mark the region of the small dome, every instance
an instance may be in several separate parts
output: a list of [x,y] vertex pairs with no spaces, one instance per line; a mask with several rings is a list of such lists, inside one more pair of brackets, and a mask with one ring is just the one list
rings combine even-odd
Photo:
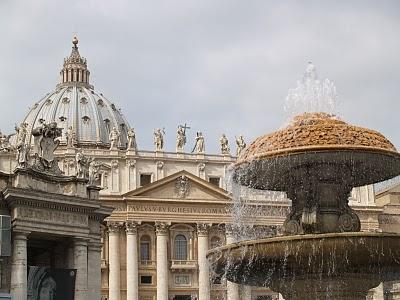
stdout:
[[[60,81],[55,91],[49,93],[32,107],[23,122],[28,124],[28,133],[43,123],[57,122],[58,126],[64,129],[61,142],[66,144],[66,135],[67,131],[71,126],[76,135],[77,147],[107,147],[110,145],[109,136],[110,131],[115,127],[120,133],[120,142],[119,147],[125,148],[127,144],[127,132],[131,128],[119,109],[102,95],[95,92],[93,86],[89,84],[89,72],[86,59],[80,56],[77,45],[79,40],[75,37],[72,42],[73,43],[71,55],[64,60],[63,68],[60,73]],[[34,143],[32,137],[30,142]]]

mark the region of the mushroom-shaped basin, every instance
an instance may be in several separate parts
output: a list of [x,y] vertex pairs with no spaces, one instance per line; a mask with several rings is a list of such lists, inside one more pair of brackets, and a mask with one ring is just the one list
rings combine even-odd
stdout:
[[[328,179],[352,186],[360,186],[386,180],[400,174],[400,155],[390,141],[377,131],[350,125],[334,116],[326,113],[306,113],[294,118],[288,126],[281,130],[259,137],[248,146],[242,153],[235,166],[234,179],[241,184],[259,189],[278,190],[285,191],[289,185],[293,183],[293,175],[296,169],[308,169],[317,174],[308,174],[318,176],[321,172],[326,178],[326,166],[336,172]],[[338,169],[343,171],[344,177],[337,173]],[[306,175],[301,171],[301,176]]]

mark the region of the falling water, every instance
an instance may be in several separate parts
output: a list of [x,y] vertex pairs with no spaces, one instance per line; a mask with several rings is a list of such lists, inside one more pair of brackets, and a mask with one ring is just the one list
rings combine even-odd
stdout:
[[[290,201],[284,192],[279,192],[253,189],[248,187],[243,186],[233,180],[232,175],[233,175],[233,171],[228,171],[227,182],[228,190],[231,192],[233,201],[229,208],[232,218],[231,227],[234,238],[236,242],[247,240],[251,240],[265,238],[277,235],[279,231],[279,227],[275,225],[263,226],[259,226],[260,221],[257,218],[267,215],[272,216],[276,211],[269,210],[267,204],[273,204],[279,202],[285,202],[289,205]],[[285,208],[279,208],[284,215],[286,212]]]

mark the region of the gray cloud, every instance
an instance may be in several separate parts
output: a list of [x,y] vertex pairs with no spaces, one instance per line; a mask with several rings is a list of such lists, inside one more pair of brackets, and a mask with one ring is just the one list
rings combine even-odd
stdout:
[[141,148],[152,149],[152,130],[156,127],[166,126],[168,149],[173,151],[177,124],[187,122],[192,126],[188,143],[192,143],[196,129],[205,132],[207,151],[218,152],[218,138],[224,131],[233,142],[234,136],[241,133],[249,140],[280,127],[287,119],[283,109],[286,93],[302,75],[307,61],[311,60],[316,64],[320,77],[332,79],[336,84],[341,101],[340,111],[344,119],[352,123],[379,130],[399,147],[400,138],[396,123],[399,108],[400,54],[400,1],[209,1],[93,1],[54,1],[50,0],[20,1],[2,0],[0,4],[0,29],[1,37],[0,58],[0,100],[2,112],[0,127],[3,131],[11,131],[15,123],[20,121],[31,105],[56,86],[63,58],[70,54],[71,38],[75,33],[79,37],[81,54],[87,58],[95,88],[118,105],[136,130]]

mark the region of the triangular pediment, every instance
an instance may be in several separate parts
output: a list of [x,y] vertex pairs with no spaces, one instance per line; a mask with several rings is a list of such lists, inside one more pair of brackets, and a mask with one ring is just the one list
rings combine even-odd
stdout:
[[183,170],[169,176],[137,189],[129,192],[123,195],[124,198],[134,198],[141,197],[145,198],[166,199],[207,200],[221,200],[225,201],[230,199],[229,193],[225,190],[215,186],[212,184],[184,170]]

